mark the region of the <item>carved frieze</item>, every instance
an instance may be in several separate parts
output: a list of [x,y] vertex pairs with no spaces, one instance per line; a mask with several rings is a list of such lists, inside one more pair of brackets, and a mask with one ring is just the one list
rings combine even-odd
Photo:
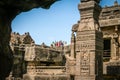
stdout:
[[95,44],[94,43],[84,42],[86,43],[76,44],[76,51],[79,51],[80,52],[85,49],[95,49]]
[[112,19],[102,20],[98,21],[100,22],[100,26],[103,27],[109,26],[120,25],[120,19],[118,18],[114,19]]
[[80,35],[82,36],[77,36],[77,39],[75,40],[79,41],[92,40],[96,39],[95,38],[95,36],[93,35]]

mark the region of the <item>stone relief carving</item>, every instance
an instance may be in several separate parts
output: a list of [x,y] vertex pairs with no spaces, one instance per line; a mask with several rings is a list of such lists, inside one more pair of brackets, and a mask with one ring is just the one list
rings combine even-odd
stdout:
[[77,30],[79,26],[79,24],[74,24],[72,28],[73,33],[74,32],[77,32]]
[[89,56],[90,58],[89,54],[89,50],[84,49],[82,52],[81,57],[81,74],[84,75],[88,75],[89,73]]
[[88,51],[84,51],[82,55],[82,60],[84,61],[88,61],[89,57],[88,53],[86,52]]
[[78,31],[93,30],[99,30],[99,25],[97,21],[96,21],[92,18],[89,18],[81,20],[80,24],[79,25]]

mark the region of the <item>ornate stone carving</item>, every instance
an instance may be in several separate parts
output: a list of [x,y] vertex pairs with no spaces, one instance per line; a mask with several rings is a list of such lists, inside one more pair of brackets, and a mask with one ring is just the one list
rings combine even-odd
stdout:
[[78,23],[73,25],[72,27],[72,31],[75,32],[77,32],[79,25],[79,20]]
[[[89,61],[89,51],[88,50],[84,50],[82,54],[81,60],[82,59],[84,61]],[[86,49],[87,49],[87,48],[86,47]]]
[[81,21],[79,25],[78,31],[93,30],[99,30],[99,25],[95,20],[91,18],[89,18],[85,19],[81,20]]

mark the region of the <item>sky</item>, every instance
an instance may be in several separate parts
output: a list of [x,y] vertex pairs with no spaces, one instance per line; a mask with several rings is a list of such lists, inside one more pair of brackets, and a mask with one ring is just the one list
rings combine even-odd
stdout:
[[[51,9],[47,9],[37,8],[33,9],[27,12],[22,12],[21,14],[17,15],[15,19],[12,22],[12,32],[17,32],[21,34],[24,34],[25,32],[29,32],[31,36],[37,45],[38,44],[42,44],[43,42],[47,45],[49,45],[54,41],[61,41],[59,40],[66,41],[68,45],[69,43],[70,45],[71,34],[71,30],[73,25],[77,23],[78,20],[80,20],[80,16],[78,8],[78,4],[80,3],[80,0],[62,0],[53,4],[50,8]],[[110,6],[113,5],[115,0],[101,0],[100,4],[103,8],[106,5]],[[120,4],[120,0],[117,0],[119,4]]]

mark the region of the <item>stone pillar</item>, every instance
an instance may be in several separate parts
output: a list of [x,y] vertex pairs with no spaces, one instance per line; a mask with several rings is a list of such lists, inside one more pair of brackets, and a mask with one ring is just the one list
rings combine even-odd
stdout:
[[72,32],[71,43],[71,52],[70,57],[74,59],[75,57],[75,36],[74,32]]
[[120,33],[118,33],[119,35],[119,40],[118,38],[119,44],[119,61],[120,59]]
[[119,58],[119,39],[118,26],[115,26],[115,33],[113,33],[111,40],[111,46],[112,44],[111,49],[111,61],[118,60]]
[[73,79],[74,79],[75,71],[75,63],[76,65],[75,60],[76,57],[74,56],[76,56],[75,51],[75,41],[76,35],[75,37],[74,31],[72,31],[71,40],[71,46],[70,44],[71,48],[70,56],[66,56],[67,59],[66,64],[67,70],[66,68],[67,73],[70,77],[70,80]]
[[103,35],[101,31],[100,32],[100,28],[98,20],[101,9],[101,8],[98,4],[100,0],[81,0],[81,2],[79,6],[78,7],[80,11],[81,15],[81,21],[80,21],[76,36],[76,61],[75,80],[102,80],[102,70],[103,65],[102,61],[103,47]]
[[116,60],[116,48],[115,41],[112,36],[111,41],[111,60],[110,61]]

